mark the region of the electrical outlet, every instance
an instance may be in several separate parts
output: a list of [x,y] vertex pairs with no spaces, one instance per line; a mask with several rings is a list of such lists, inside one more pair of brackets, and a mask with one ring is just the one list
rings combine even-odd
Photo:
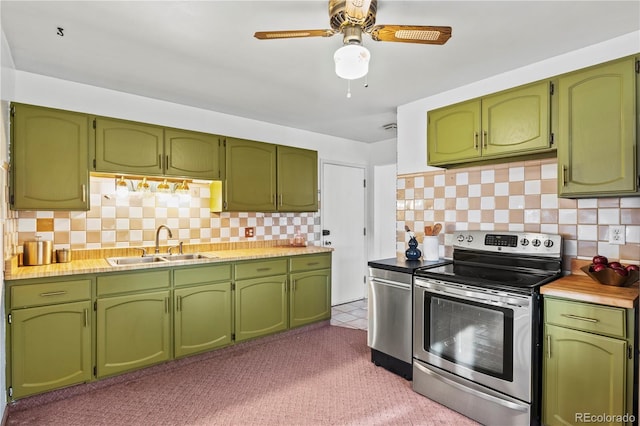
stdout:
[[255,227],[246,227],[245,230],[245,236],[246,238],[250,238],[255,236]]
[[624,245],[626,241],[625,230],[625,225],[609,225],[609,244],[620,245]]

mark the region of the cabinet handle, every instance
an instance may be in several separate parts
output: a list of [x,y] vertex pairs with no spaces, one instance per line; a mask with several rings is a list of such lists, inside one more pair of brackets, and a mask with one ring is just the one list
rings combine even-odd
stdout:
[[547,356],[549,360],[551,357],[551,336],[549,335],[547,335]]
[[88,311],[85,307],[84,312],[84,327],[87,327],[88,325]]
[[165,157],[165,171],[169,169],[169,157],[167,154]]
[[162,171],[162,165],[163,167],[162,160],[162,156],[160,153],[158,156],[158,161],[159,167]]
[[488,148],[487,147],[488,132],[485,129],[482,134],[482,144],[484,149]]
[[169,301],[168,297],[166,297],[164,298],[165,306],[165,313],[168,313],[169,311],[168,309]]
[[309,262],[308,261],[307,266],[312,266],[317,265],[320,263],[318,262]]
[[297,280],[293,280],[292,283],[292,291],[295,292],[296,290],[296,284]]
[[563,187],[567,185],[568,167],[565,165],[563,165],[563,177],[562,175],[563,183]]
[[57,296],[67,294],[67,291],[52,291],[54,292],[50,292],[42,293],[39,295],[42,297],[46,297]]
[[177,311],[181,311],[182,307],[182,296],[178,296],[177,300],[177,304],[176,309]]
[[477,150],[478,150],[479,147],[478,142],[478,136],[479,138],[478,132],[474,132],[474,149]]
[[283,196],[281,193],[279,196],[279,205],[282,206],[283,204]]
[[83,184],[81,186],[82,197],[82,201],[83,203],[86,202],[87,199],[86,186],[87,185]]
[[261,272],[268,271],[272,269],[269,267],[263,267],[261,268],[257,268],[256,271]]
[[594,323],[596,323],[600,321],[597,319],[586,317],[579,316],[570,314],[561,314],[561,316],[571,319],[579,320]]

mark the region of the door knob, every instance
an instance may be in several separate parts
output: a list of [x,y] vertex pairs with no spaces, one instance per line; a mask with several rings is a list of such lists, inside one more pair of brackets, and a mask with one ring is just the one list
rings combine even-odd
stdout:
[[331,245],[331,241],[326,241],[325,240],[324,245],[330,246]]

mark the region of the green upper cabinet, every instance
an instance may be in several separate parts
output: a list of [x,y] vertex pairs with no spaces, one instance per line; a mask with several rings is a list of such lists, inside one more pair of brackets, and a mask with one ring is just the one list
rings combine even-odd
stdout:
[[224,209],[230,211],[276,211],[276,145],[228,137],[225,143],[225,162]]
[[219,139],[217,135],[163,127],[123,120],[100,117],[95,117],[95,170],[98,172],[208,179],[220,179]]
[[635,70],[636,58],[629,57],[624,59],[593,67],[560,77],[558,85],[559,103],[558,194],[562,197],[592,197],[612,195],[636,195],[638,190],[638,170],[636,102],[638,74]]
[[85,114],[21,104],[13,104],[11,110],[11,183],[10,198],[12,210],[89,210],[89,161],[88,157],[89,135],[89,117]]
[[491,159],[516,156],[553,151],[551,132],[551,85],[547,80],[481,98],[449,106],[428,112],[428,165],[449,165]]
[[122,120],[100,117],[95,117],[95,156],[94,169],[99,172],[150,175],[162,175],[164,162],[164,132],[162,127]]
[[225,143],[225,172],[224,209],[228,211],[255,211],[266,212],[279,211],[288,212],[317,211],[317,152],[309,150],[227,137]]
[[176,129],[172,129],[166,128],[164,134],[165,164],[165,175],[170,176],[195,178],[204,179],[220,179],[220,137],[216,135]]
[[480,159],[481,152],[479,143],[481,119],[481,106],[480,99],[446,107],[428,112],[428,165],[450,164]]
[[289,212],[302,212],[317,211],[318,207],[317,186],[318,188],[317,175],[317,152],[312,150],[282,146],[277,146],[277,166],[278,210]]

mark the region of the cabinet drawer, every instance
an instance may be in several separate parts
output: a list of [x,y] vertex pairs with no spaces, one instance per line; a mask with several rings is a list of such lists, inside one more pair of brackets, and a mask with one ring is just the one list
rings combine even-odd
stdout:
[[626,338],[626,310],[622,308],[611,307],[600,305],[580,302],[546,298],[545,301],[545,323],[581,330],[594,333],[617,337]]
[[99,276],[97,278],[97,297],[113,294],[133,292],[153,289],[170,288],[170,270],[162,270],[160,271],[146,272],[126,274],[118,274]]
[[326,254],[322,254],[299,256],[295,256],[290,258],[290,272],[295,272],[312,270],[321,269],[326,269],[331,267],[331,257],[330,252]]
[[248,278],[286,274],[287,272],[287,258],[279,258],[274,260],[252,261],[253,262],[240,263],[235,265],[235,279],[238,280]]
[[12,286],[10,291],[11,297],[11,308],[16,308],[28,306],[33,306],[54,304],[89,299],[91,298],[91,279],[84,280],[49,282],[39,284],[21,285]]
[[220,264],[222,265],[217,265],[180,269],[176,269],[174,272],[174,286],[180,286],[207,282],[226,281],[230,281],[232,277],[231,264]]

